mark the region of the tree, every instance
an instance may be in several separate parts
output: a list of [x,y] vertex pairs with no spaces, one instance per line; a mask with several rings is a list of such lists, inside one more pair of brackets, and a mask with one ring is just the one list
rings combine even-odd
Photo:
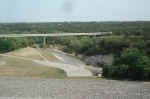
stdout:
[[13,43],[9,40],[4,39],[0,39],[0,53],[3,53],[11,51],[15,49]]
[[[146,56],[141,53],[138,49],[134,48],[127,48],[126,50],[122,51],[121,55],[119,56],[121,57],[116,58],[112,67],[111,65],[109,68],[104,68],[104,73],[105,71],[104,76],[110,74],[112,74],[108,76],[110,77],[123,78],[128,78],[134,80],[145,80],[150,79],[150,61],[149,57]],[[110,70],[108,69],[111,69],[111,73],[109,73]]]

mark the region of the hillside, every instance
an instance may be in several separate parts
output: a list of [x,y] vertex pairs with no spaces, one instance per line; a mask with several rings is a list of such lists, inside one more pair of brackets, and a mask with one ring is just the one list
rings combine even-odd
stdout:
[[8,57],[4,57],[0,56],[0,61],[1,63],[4,62],[2,63],[4,64],[0,64],[0,77],[20,77],[35,78],[63,78],[67,76],[65,72],[62,70],[57,68],[51,67],[46,67],[46,66],[35,63],[34,62],[25,60],[12,58]]
[[41,49],[28,47],[26,48],[19,49],[5,54],[9,55],[18,56],[28,58],[40,60],[45,60],[45,58],[49,60],[50,61],[59,61],[55,56],[51,54],[44,51],[39,50]]

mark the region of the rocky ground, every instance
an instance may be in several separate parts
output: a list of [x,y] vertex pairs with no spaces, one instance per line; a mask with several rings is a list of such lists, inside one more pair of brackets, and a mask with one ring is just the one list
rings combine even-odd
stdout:
[[101,80],[81,79],[38,79],[20,78],[21,79],[15,78],[0,78],[0,99],[150,99],[150,83],[148,82],[135,82],[125,81],[107,80],[101,79]]

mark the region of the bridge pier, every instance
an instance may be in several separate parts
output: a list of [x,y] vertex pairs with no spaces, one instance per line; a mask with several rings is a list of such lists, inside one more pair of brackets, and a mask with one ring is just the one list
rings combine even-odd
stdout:
[[47,45],[46,44],[46,37],[43,37],[43,46]]

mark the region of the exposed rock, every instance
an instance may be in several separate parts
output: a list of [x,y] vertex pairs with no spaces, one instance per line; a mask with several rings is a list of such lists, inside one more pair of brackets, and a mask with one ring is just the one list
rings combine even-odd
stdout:
[[103,67],[104,64],[111,65],[112,65],[114,59],[114,55],[112,54],[108,54],[110,55],[99,55],[91,56],[87,56],[83,58],[85,62],[89,65],[92,65],[98,67],[96,66],[100,67]]

